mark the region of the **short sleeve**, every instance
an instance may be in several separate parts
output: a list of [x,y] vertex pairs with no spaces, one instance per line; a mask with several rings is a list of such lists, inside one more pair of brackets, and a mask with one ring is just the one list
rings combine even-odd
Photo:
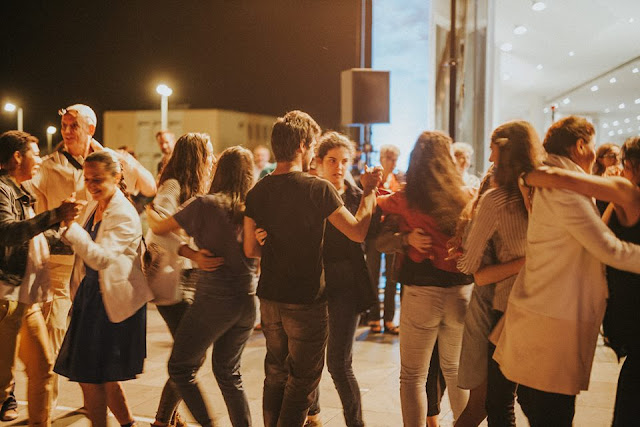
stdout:
[[204,212],[205,206],[203,197],[196,197],[186,202],[183,206],[173,217],[180,226],[182,228],[191,236],[200,231],[201,231],[200,223],[203,218],[205,218]]
[[327,218],[329,216],[344,204],[342,199],[333,185],[327,181],[322,179],[318,179],[314,186],[314,192],[312,195],[312,200],[316,201],[317,208],[323,218]]
[[256,218],[255,214],[256,214],[255,210],[256,200],[256,190],[255,192],[256,187],[253,188],[253,189],[249,191],[246,197],[245,206],[245,210],[244,215],[255,220]]

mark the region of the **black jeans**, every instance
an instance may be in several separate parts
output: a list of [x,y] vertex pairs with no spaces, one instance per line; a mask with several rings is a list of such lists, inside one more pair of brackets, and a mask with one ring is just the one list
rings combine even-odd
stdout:
[[636,349],[628,349],[627,356],[620,372],[617,389],[614,411],[614,416],[612,425],[615,427],[621,427],[634,425],[639,422],[640,418],[640,348]]
[[[516,427],[515,407],[515,403],[517,384],[507,379],[502,373],[497,362],[492,358],[496,348],[491,342],[488,342],[488,351],[487,392],[485,403],[485,408],[487,412],[487,418],[489,427]],[[495,326],[504,313],[493,309],[492,316],[493,325]]]
[[[396,302],[395,298],[397,293],[397,282],[393,278],[393,272],[394,254],[385,254],[385,286],[383,308],[384,315],[383,316],[384,322],[392,322],[395,315]],[[373,242],[367,242],[366,247],[366,258],[369,271],[376,295],[378,295],[378,289],[380,280],[381,258],[382,254],[375,249]],[[381,319],[379,304],[371,308],[368,318],[369,321],[380,321]]]
[[[161,422],[169,423],[181,400],[179,392],[173,381],[169,378],[166,382],[162,391],[156,415],[156,419]],[[184,300],[176,304],[163,306],[157,306],[157,310],[164,320],[168,327],[172,337],[174,338],[179,325],[182,318],[191,304],[191,301]]]
[[213,344],[212,361],[213,372],[226,404],[232,425],[236,427],[251,426],[251,421],[248,400],[244,390],[240,368],[241,356],[246,343],[252,332],[255,321],[255,295],[239,294],[236,289],[240,288],[239,284],[217,278],[215,273],[202,272],[194,302],[184,315],[176,332],[173,350],[168,365],[170,376],[187,406],[198,423],[205,426],[211,425],[212,421],[204,401],[196,379],[197,372],[204,362],[207,349]]
[[312,304],[290,304],[261,299],[260,303],[262,331],[266,339],[265,378],[263,394],[263,415],[265,427],[295,427],[303,425],[308,411],[313,402],[315,390],[319,384],[324,364],[324,355],[327,342],[328,328],[328,318],[327,303],[323,301]]
[[[328,303],[329,325],[329,331],[327,349],[327,366],[331,375],[342,404],[345,422],[348,427],[359,427],[364,426],[362,416],[360,388],[354,374],[352,364],[352,353],[356,330],[359,322],[359,314],[356,308],[357,304],[351,291],[354,286],[355,276],[353,269],[349,261],[330,263],[325,264],[326,291]],[[319,387],[315,395],[314,402],[309,411],[312,415],[320,412],[319,395]]]
[[527,417],[531,427],[571,427],[575,411],[575,395],[566,395],[541,391],[520,384],[518,387],[518,401],[524,413]]

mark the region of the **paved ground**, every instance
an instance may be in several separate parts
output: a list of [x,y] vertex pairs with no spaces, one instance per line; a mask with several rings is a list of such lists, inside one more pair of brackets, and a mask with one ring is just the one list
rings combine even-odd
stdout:
[[[369,335],[367,328],[360,328],[358,333],[354,354],[355,371],[362,391],[365,423],[370,427],[393,427],[402,425],[399,395],[399,346],[397,337],[386,335]],[[141,426],[153,420],[162,387],[167,378],[166,363],[171,347],[171,340],[167,329],[155,308],[150,304],[148,320],[148,358],[145,365],[145,372],[136,380],[124,383],[129,403]],[[574,426],[610,426],[619,366],[612,351],[599,344],[597,351],[589,390],[578,397],[576,415],[574,421]],[[254,332],[243,355],[243,375],[250,402],[254,425],[262,426],[261,400],[263,376],[264,338],[260,332]],[[53,426],[86,426],[91,425],[84,416],[73,411],[82,405],[81,392],[77,384],[62,380],[60,398],[54,414]],[[220,426],[230,426],[224,403],[210,368],[209,356],[198,377],[211,410]],[[344,426],[340,402],[329,375],[325,370],[321,384],[322,419],[326,427]],[[20,418],[13,422],[0,424],[5,426],[26,424],[26,377],[19,366],[17,374],[17,396],[20,402]],[[452,426],[452,414],[445,396],[441,418],[441,426]],[[519,412],[517,425],[527,425],[526,418]],[[193,423],[187,410],[183,408],[182,412]],[[115,419],[111,418],[110,425],[117,426]]]

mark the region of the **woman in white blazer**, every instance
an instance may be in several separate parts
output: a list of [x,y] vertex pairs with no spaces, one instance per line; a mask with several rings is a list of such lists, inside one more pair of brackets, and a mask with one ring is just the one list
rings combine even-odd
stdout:
[[132,425],[134,421],[119,381],[133,379],[142,371],[146,350],[146,302],[153,298],[142,272],[140,259],[142,232],[139,217],[133,205],[119,188],[122,178],[122,170],[117,155],[110,149],[88,155],[84,164],[85,185],[94,200],[88,204],[82,223],[71,223],[63,236],[72,245],[76,256],[70,285],[73,301],[71,322],[53,371],[81,384],[89,418],[94,426],[106,426],[107,405],[121,425]]

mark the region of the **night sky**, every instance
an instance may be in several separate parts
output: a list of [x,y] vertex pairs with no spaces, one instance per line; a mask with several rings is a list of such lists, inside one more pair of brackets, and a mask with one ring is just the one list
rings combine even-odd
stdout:
[[[24,108],[24,129],[45,141],[46,125],[59,126],[58,109],[77,102],[88,104],[96,110],[99,120],[96,136],[100,140],[102,112],[106,110],[149,109],[159,108],[159,97],[154,90],[161,80],[173,88],[169,107],[217,108],[276,115],[295,108],[307,111],[324,127],[338,128],[340,115],[340,71],[358,66],[357,48],[359,0],[186,0],[182,1],[144,0],[77,1],[73,0],[1,0],[0,5],[0,45],[0,102],[11,101]],[[15,129],[15,113],[0,113],[0,131]]]

